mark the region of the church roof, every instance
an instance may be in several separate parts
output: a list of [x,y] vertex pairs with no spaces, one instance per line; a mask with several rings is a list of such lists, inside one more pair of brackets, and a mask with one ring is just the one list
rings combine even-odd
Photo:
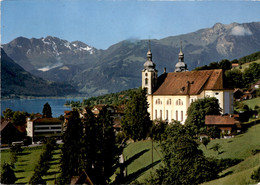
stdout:
[[224,89],[223,84],[223,73],[222,69],[217,69],[213,70],[208,70],[194,71],[178,72],[174,72],[161,75],[158,80],[159,84],[159,86],[157,90],[152,94],[157,95],[195,95],[199,94],[204,90],[222,90]]

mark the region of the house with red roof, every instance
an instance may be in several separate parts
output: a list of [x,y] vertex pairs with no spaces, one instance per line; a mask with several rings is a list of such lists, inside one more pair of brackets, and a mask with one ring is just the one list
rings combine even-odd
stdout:
[[237,114],[231,115],[231,114],[229,115],[206,115],[205,118],[205,125],[206,125],[208,129],[213,126],[215,126],[220,129],[222,133],[226,133],[228,135],[232,135],[232,134],[241,132],[242,127],[240,122],[239,119],[239,115]]

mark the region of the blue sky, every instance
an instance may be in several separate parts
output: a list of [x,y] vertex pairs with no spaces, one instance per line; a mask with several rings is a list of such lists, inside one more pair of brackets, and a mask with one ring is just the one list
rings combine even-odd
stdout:
[[29,38],[39,38],[49,36],[55,36],[70,41],[80,40],[99,49],[105,49],[114,44],[120,41],[128,39],[159,39],[171,36],[192,32],[202,28],[212,27],[215,23],[219,22],[225,24],[229,24],[233,22],[243,23],[247,22],[260,21],[260,1],[165,1],[149,1],[143,0],[141,1],[127,0],[48,0],[1,0],[1,41],[3,44],[9,42],[17,37],[22,36]]

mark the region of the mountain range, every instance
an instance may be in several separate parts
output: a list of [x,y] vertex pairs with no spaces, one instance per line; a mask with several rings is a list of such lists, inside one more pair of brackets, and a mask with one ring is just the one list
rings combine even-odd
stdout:
[[37,77],[24,70],[22,67],[17,64],[10,58],[6,54],[2,48],[1,51],[1,97],[8,97],[31,96],[62,96],[70,94],[77,94],[78,92],[70,85],[62,83],[57,83],[45,80],[39,77]]
[[[49,37],[37,39],[35,38],[30,39],[22,37],[17,38],[10,42],[2,46],[9,57],[26,70],[34,75],[42,78],[46,80],[70,84],[77,90],[87,96],[92,96],[115,92],[141,86],[141,71],[146,60],[146,55],[148,48],[148,40],[125,40],[111,46],[105,50],[100,50],[79,41],[71,42],[54,37],[48,36]],[[172,36],[158,40],[154,39],[151,40],[151,48],[153,55],[153,60],[160,75],[163,71],[165,66],[169,72],[173,72],[178,59],[178,55],[180,48],[180,43],[182,40],[182,46],[185,57],[185,61],[190,71],[196,67],[208,64],[214,61],[219,61],[223,59],[233,60],[260,50],[260,22],[254,22],[250,23],[234,23],[226,25],[217,22],[213,27],[203,29],[190,33],[176,36]]]

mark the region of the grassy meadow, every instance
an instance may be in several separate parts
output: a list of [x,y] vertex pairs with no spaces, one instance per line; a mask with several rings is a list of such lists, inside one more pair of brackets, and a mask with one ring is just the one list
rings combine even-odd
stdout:
[[[38,164],[39,159],[42,152],[42,148],[41,146],[39,147],[34,147],[28,148],[30,147],[25,147],[22,153],[18,155],[18,159],[16,163],[15,164],[15,169],[14,169],[17,180],[15,183],[20,184],[28,184],[31,177],[32,177],[34,170],[35,165]],[[60,149],[58,149],[54,151],[53,155],[53,159],[52,159],[50,168],[47,175],[42,178],[46,180],[47,184],[54,184],[55,178],[56,177],[58,177],[59,171],[59,170]],[[5,150],[1,150],[1,165],[5,162],[10,163],[11,157],[11,153],[9,149]]]
[[260,108],[260,97],[258,97],[253,99],[242,101],[243,103],[249,106],[249,108],[254,109],[254,108],[257,104]]
[[255,62],[256,63],[260,64],[260,60],[257,60],[252,62],[246,63],[241,65],[241,69],[240,66],[235,67],[235,69],[238,69],[241,70],[243,73],[245,69],[249,67],[250,64]]
[[[154,171],[159,168],[160,165],[162,160],[163,156],[160,150],[159,143],[155,142],[153,142],[153,150],[152,149],[152,141],[150,140],[144,140],[146,141],[142,141],[131,143],[129,143],[123,152],[125,162],[127,166],[126,168],[127,174],[127,183],[129,183],[136,180],[140,182],[144,182],[144,180],[150,176],[150,172]],[[153,161],[152,158],[152,154],[153,156]]]

